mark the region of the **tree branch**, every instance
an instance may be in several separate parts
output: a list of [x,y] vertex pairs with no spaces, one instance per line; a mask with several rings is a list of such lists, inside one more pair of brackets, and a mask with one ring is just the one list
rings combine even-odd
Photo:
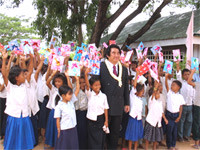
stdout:
[[110,39],[111,40],[116,40],[116,39],[127,23],[137,16],[137,15],[141,13],[143,9],[150,0],[139,0],[139,4],[136,10],[134,11],[121,22],[118,27],[112,35]]
[[129,45],[134,42],[139,38],[147,31],[150,29],[150,28],[154,23],[157,19],[161,17],[161,14],[160,13],[163,8],[168,4],[173,1],[171,0],[163,0],[162,4],[157,8],[151,17],[143,27],[137,32],[133,35],[131,35],[129,34],[126,40],[121,49],[126,50],[126,45]]

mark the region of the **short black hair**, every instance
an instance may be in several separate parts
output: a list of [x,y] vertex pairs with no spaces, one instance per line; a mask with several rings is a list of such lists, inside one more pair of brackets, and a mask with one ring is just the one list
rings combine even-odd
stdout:
[[190,72],[190,70],[186,68],[184,70],[183,68],[182,75],[186,72]]
[[107,56],[110,56],[111,49],[113,48],[117,48],[119,50],[120,56],[121,54],[121,50],[119,46],[115,44],[111,44],[113,45],[109,45],[105,52],[105,57],[108,58]]
[[138,64],[138,62],[136,61],[132,61],[131,64],[139,65]]
[[71,94],[73,93],[73,90],[67,85],[63,85],[58,89],[60,90],[58,90],[60,95],[62,96],[64,93],[64,95],[68,93]]
[[55,80],[56,78],[60,78],[63,82],[63,85],[68,85],[67,80],[67,79],[64,73],[57,73],[53,78],[52,84],[56,87],[55,84]]
[[182,86],[182,83],[178,80],[177,80],[172,81],[180,87],[181,90]]
[[149,98],[153,93],[154,88],[152,87],[151,87],[148,92]]
[[144,89],[144,84],[137,83],[136,88],[137,93],[138,93],[142,90]]
[[93,75],[89,80],[90,85],[92,86],[96,81],[100,81],[100,77],[96,75]]
[[16,77],[18,77],[23,70],[18,66],[17,65],[12,67],[11,68],[9,72],[8,78],[11,83],[15,85],[17,84]]

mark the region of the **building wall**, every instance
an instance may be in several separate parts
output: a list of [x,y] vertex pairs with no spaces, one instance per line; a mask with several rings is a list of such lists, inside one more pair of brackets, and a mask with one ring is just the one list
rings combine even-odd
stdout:
[[200,44],[196,45],[198,44],[194,44],[193,49],[193,56],[200,59]]

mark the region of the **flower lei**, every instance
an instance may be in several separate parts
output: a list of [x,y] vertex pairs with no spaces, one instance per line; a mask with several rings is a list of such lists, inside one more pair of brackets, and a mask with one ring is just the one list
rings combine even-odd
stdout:
[[105,63],[106,65],[110,74],[114,79],[118,81],[118,84],[121,88],[122,84],[122,66],[120,62],[118,62],[119,68],[119,76],[117,77],[113,72],[111,69],[112,68],[107,67],[109,66],[108,61],[106,58]]

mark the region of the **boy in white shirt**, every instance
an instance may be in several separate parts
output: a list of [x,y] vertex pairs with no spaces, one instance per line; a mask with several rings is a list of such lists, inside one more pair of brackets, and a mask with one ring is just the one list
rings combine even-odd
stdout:
[[167,94],[167,100],[166,115],[167,121],[165,122],[169,122],[165,124],[167,124],[166,131],[166,141],[168,149],[176,150],[175,149],[176,142],[177,136],[177,124],[179,121],[181,117],[182,111],[182,105],[185,104],[184,98],[183,97],[179,92],[182,86],[181,82],[177,80],[172,81],[171,90],[169,89],[168,82],[168,75],[170,74],[166,74],[165,77],[165,85],[168,93]]
[[195,83],[191,81],[189,83],[188,81],[190,73],[190,70],[186,69],[183,69],[182,73],[179,66],[179,61],[175,64],[177,64],[177,71],[176,76],[177,74],[177,79],[182,83],[182,87],[180,91],[180,92],[183,96],[185,101],[185,105],[183,105],[183,109],[182,114],[180,121],[178,125],[178,139],[181,143],[182,142],[184,138],[185,141],[189,141],[190,133],[191,135],[192,123],[193,118],[192,115],[192,107],[194,96],[194,91]]

